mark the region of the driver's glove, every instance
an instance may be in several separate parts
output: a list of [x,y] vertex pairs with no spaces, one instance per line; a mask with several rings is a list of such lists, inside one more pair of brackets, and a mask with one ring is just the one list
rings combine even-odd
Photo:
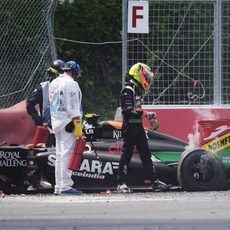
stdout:
[[146,115],[148,120],[152,121],[156,119],[156,113],[154,112],[147,112],[147,114]]
[[33,117],[32,118],[37,126],[42,126],[46,121],[43,117],[38,115],[39,114],[35,114],[31,116]]

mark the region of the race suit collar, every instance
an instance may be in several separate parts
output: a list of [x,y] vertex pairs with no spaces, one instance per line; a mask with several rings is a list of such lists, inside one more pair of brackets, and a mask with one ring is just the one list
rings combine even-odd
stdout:
[[131,86],[135,92],[136,94],[141,95],[141,91],[139,86],[137,82],[135,80],[131,79],[130,81],[126,83],[127,86]]
[[74,82],[74,79],[71,74],[72,73],[64,72],[61,76],[72,79]]

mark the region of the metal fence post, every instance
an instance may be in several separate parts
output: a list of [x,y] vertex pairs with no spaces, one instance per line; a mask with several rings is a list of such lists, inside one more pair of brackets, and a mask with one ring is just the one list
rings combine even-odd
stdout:
[[221,85],[222,77],[222,58],[221,53],[222,55],[222,48],[221,50],[222,44],[222,24],[221,20],[222,10],[222,0],[216,0],[214,4],[214,85],[213,89],[214,95],[214,105],[216,105],[220,106],[222,102],[221,98],[222,92],[222,83]]
[[128,0],[122,0],[122,33],[122,88],[123,88],[125,84],[125,80],[127,69],[127,23],[128,5]]

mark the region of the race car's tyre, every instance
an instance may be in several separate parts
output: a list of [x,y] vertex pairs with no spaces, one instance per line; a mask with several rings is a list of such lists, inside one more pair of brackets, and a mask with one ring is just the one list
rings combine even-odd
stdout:
[[220,159],[216,156],[207,152],[203,149],[197,149],[189,151],[185,151],[182,155],[178,165],[177,172],[178,181],[183,190],[188,191],[202,191],[223,190],[227,189],[227,182],[226,175],[223,169]]

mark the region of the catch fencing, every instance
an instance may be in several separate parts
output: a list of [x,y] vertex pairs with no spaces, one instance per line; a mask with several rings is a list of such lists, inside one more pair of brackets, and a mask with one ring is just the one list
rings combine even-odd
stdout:
[[[123,69],[122,83],[124,84],[126,72],[134,63],[141,61],[155,68],[156,77],[150,90],[144,96],[144,105],[151,105],[182,106],[189,105],[205,105],[230,106],[230,69],[229,65],[230,51],[230,0],[149,0],[149,34],[141,34],[127,33],[128,0],[123,0]],[[0,94],[0,108],[9,107],[26,98],[40,82],[46,80],[47,75],[46,70],[48,66],[56,57],[56,53],[52,26],[57,0],[47,0],[39,1],[35,0],[25,1],[9,0],[11,1],[0,1],[0,77],[1,81]]]
[[0,77],[1,81],[0,94],[0,108],[5,108],[13,105],[25,99],[34,89],[38,84],[47,79],[47,67],[56,57],[56,53],[53,35],[53,28],[52,26],[54,13],[56,6],[58,0],[31,0],[27,1],[11,0],[0,1],[0,48],[1,52],[0,59]]
[[156,77],[150,90],[144,96],[144,105],[165,105],[169,106],[202,105],[229,106],[230,102],[230,69],[229,65],[230,51],[230,0],[149,0],[149,34],[133,33],[127,33],[128,1],[123,0],[123,85],[127,71],[133,64],[139,61],[146,63],[151,67],[155,68]]

